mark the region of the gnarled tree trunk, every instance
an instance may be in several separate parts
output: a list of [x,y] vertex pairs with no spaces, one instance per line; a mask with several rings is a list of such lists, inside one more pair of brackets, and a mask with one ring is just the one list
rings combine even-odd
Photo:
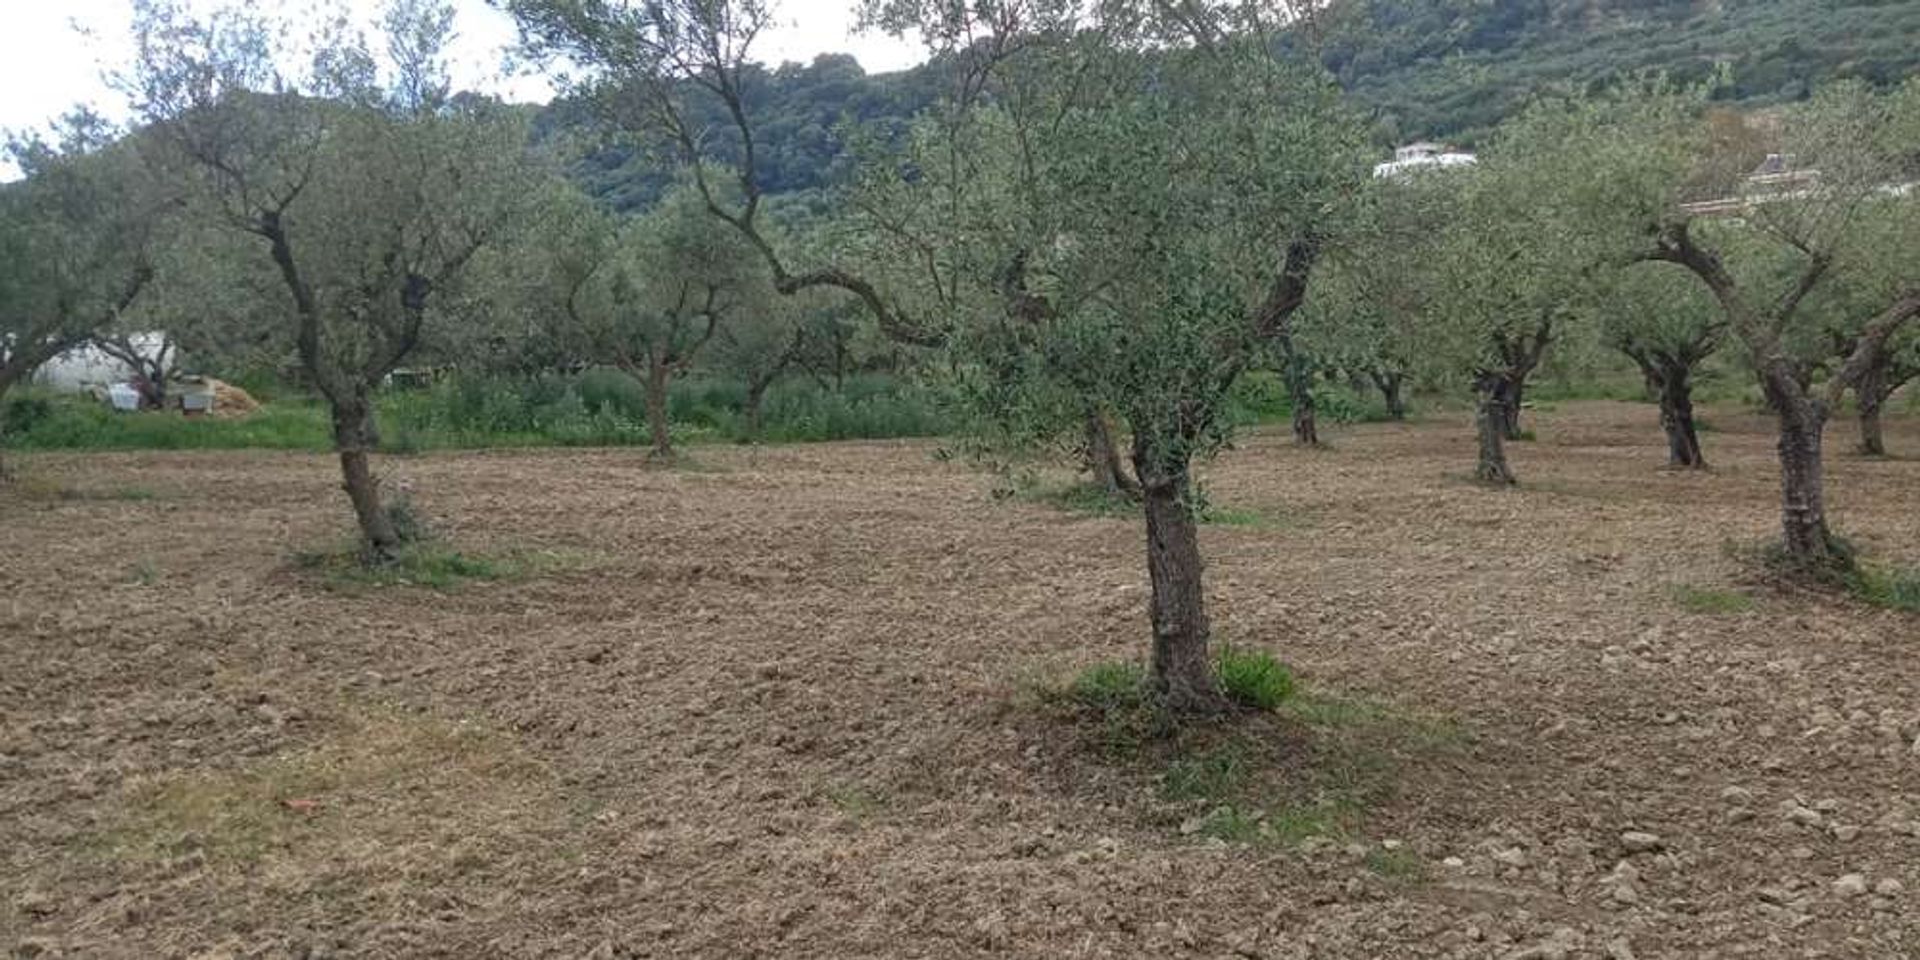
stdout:
[[1085,416],[1084,457],[1096,483],[1111,496],[1140,499],[1140,487],[1128,473],[1113,435],[1112,426],[1105,414],[1097,408],[1089,408]]
[[1404,421],[1407,417],[1407,408],[1403,394],[1404,374],[1394,371],[1372,371],[1368,374],[1374,385],[1382,395],[1388,418],[1394,421]]
[[1215,713],[1224,709],[1227,704],[1217,685],[1209,651],[1210,626],[1206,611],[1196,520],[1191,504],[1188,454],[1155,450],[1149,439],[1136,432],[1132,455],[1144,499],[1148,570],[1151,582],[1152,660],[1151,686],[1171,711],[1184,714]]
[[1861,454],[1871,456],[1886,456],[1886,451],[1881,417],[1882,415],[1883,398],[1874,397],[1862,390],[1857,396],[1860,437],[1858,450]]
[[1287,337],[1282,337],[1282,350],[1285,357],[1285,369],[1284,374],[1292,412],[1292,430],[1294,439],[1297,444],[1312,446],[1320,443],[1317,433],[1317,407],[1312,393],[1313,373],[1303,358],[1294,353]]
[[1796,389],[1790,393],[1770,385],[1779,423],[1778,456],[1782,472],[1782,511],[1783,539],[1786,552],[1797,562],[1814,567],[1846,567],[1850,561],[1838,546],[1826,523],[1824,507],[1822,436],[1827,413],[1824,404]]
[[1512,441],[1519,441],[1525,439],[1520,423],[1526,373],[1520,373],[1506,380],[1502,391],[1503,399],[1501,410],[1503,421],[1503,431],[1505,439]]
[[391,517],[385,510],[376,480],[371,471],[369,456],[378,443],[370,396],[362,393],[332,400],[332,411],[336,450],[343,475],[343,486],[350,499],[362,534],[363,548],[369,560],[388,563],[397,557],[402,543]]
[[1670,467],[1703,469],[1707,466],[1698,438],[1691,399],[1691,365],[1683,359],[1661,352],[1630,353],[1639,363],[1647,382],[1659,405],[1661,424],[1668,442]]
[[1506,459],[1505,444],[1508,425],[1506,379],[1498,374],[1482,373],[1476,380],[1475,386],[1478,397],[1476,419],[1478,442],[1478,456],[1475,473],[1476,479],[1482,482],[1509,486],[1517,481]]

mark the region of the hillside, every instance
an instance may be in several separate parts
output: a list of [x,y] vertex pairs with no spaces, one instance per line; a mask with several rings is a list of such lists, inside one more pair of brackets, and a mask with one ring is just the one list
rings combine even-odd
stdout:
[[1721,62],[1731,67],[1733,85],[1722,96],[1740,104],[1759,105],[1800,99],[1812,86],[1833,78],[1858,77],[1880,86],[1896,83],[1920,69],[1920,4],[1881,0],[1346,0],[1327,18],[1322,58],[1345,86],[1379,112],[1383,140],[1439,135],[1467,141],[1508,114],[1534,90],[1568,81],[1589,83],[1636,71],[1661,69],[1681,79],[1705,78]]
[[[1641,70],[1664,70],[1681,79],[1705,78],[1722,62],[1731,68],[1733,83],[1722,95],[1728,102],[1756,106],[1795,100],[1829,78],[1858,77],[1878,85],[1893,84],[1920,69],[1920,3],[1876,0],[1337,0],[1312,31],[1288,38],[1299,50],[1316,49],[1325,64],[1376,116],[1376,135],[1383,147],[1418,137],[1442,137],[1469,144],[1538,90],[1569,82],[1592,83]],[[789,63],[759,72],[752,96],[760,140],[762,185],[772,194],[828,188],[845,175],[849,157],[837,129],[844,120],[898,128],[934,100],[941,88],[937,65],[884,74],[869,74],[849,55],[822,55],[809,64]],[[651,203],[665,184],[660,168],[627,144],[594,149],[575,171],[587,190],[617,209],[638,209]],[[539,127],[547,137],[584,127],[586,117],[566,103],[549,107]],[[725,118],[715,112],[709,128],[726,130]]]

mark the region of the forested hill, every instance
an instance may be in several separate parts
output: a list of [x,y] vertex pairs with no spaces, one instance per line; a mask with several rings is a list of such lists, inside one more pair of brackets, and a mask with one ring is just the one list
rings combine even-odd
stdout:
[[1722,61],[1731,67],[1733,84],[1725,99],[1755,105],[1801,99],[1811,86],[1836,77],[1857,77],[1884,87],[1920,71],[1920,4],[1908,0],[1339,0],[1323,19],[1322,59],[1348,89],[1380,112],[1382,138],[1447,137],[1468,141],[1510,112],[1533,90],[1564,81],[1590,82],[1625,73],[1657,68],[1681,79],[1704,78]]
[[[1920,3],[1913,0],[1337,0],[1319,16],[1314,41],[1330,71],[1377,115],[1376,131],[1382,147],[1418,137],[1440,137],[1469,144],[1538,89],[1569,81],[1585,83],[1646,69],[1662,69],[1680,79],[1705,77],[1721,62],[1732,68],[1733,86],[1722,95],[1730,101],[1758,105],[1796,100],[1815,84],[1837,77],[1858,77],[1878,85],[1890,85],[1920,70]],[[753,77],[762,184],[772,194],[826,187],[843,176],[850,161],[836,130],[843,118],[897,129],[932,101],[941,87],[934,66],[870,75],[849,55],[824,55],[805,65],[791,63],[759,72]],[[623,146],[599,149],[577,169],[588,191],[619,209],[647,206],[665,186],[656,167]],[[547,109],[539,127],[549,136],[584,126],[583,119],[562,103]],[[710,125],[724,130],[725,118],[715,114]]]

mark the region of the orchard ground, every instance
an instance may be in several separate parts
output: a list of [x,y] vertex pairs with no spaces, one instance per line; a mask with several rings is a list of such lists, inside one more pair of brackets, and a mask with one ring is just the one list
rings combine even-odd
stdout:
[[[452,545],[504,577],[441,588],[344,582],[294,555],[340,543],[348,514],[326,457],[251,451],[17,455],[27,480],[0,496],[0,944],[20,956],[141,957],[1899,957],[1920,955],[1920,615],[1764,584],[1741,552],[1777,531],[1772,423],[1735,407],[1706,411],[1709,474],[1667,472],[1653,407],[1584,401],[1529,415],[1540,440],[1513,447],[1519,490],[1471,485],[1472,432],[1463,417],[1335,429],[1330,450],[1296,449],[1279,429],[1252,432],[1206,472],[1222,520],[1202,530],[1217,641],[1274,652],[1295,669],[1301,692],[1276,715],[1154,743],[1077,712],[1059,692],[1090,664],[1140,659],[1147,641],[1139,522],[994,495],[992,480],[937,455],[938,441],[695,448],[696,469],[649,466],[638,449],[441,453],[382,461]],[[1828,492],[1836,522],[1874,561],[1920,567],[1920,460],[1848,457],[1851,423],[1830,426]],[[1889,447],[1920,455],[1920,420],[1890,422]]]

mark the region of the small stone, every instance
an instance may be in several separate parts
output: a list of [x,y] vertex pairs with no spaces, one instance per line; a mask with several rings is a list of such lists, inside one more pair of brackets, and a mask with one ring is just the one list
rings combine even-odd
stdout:
[[1853,841],[1860,835],[1860,827],[1852,825],[1837,825],[1832,828],[1835,839],[1844,843]]
[[1868,885],[1865,877],[1861,873],[1845,874],[1834,882],[1833,887],[1835,893],[1843,897],[1850,898],[1865,894],[1868,890]]
[[1899,880],[1892,878],[1887,878],[1881,880],[1874,885],[1874,891],[1877,895],[1885,897],[1894,897],[1902,893],[1904,889],[1903,885]]
[[1455,856],[1450,856],[1442,859],[1442,865],[1451,869],[1457,869],[1465,867],[1465,862],[1462,858]]
[[1662,849],[1664,845],[1662,840],[1658,835],[1641,831],[1628,831],[1621,834],[1620,839],[1624,848],[1630,852],[1635,853],[1654,852]]
[[1611,940],[1607,945],[1607,955],[1610,960],[1637,960],[1627,940],[1623,938]]
[[1613,885],[1610,895],[1613,901],[1625,905],[1637,904],[1640,899],[1640,895],[1636,887],[1631,883],[1624,882]]
[[1831,813],[1837,811],[1839,807],[1839,801],[1832,798],[1826,798],[1816,802],[1813,806],[1814,809],[1823,813]]
[[19,896],[15,902],[16,907],[23,913],[32,916],[47,916],[57,912],[57,906],[50,896],[36,891],[29,891]]
[[1798,860],[1807,860],[1812,858],[1816,854],[1811,847],[1803,845],[1798,845],[1788,850],[1788,855],[1792,858]]
[[1739,823],[1751,820],[1754,816],[1753,810],[1743,807],[1735,807],[1726,811],[1726,819],[1731,823]]
[[1388,839],[1382,841],[1381,845],[1383,849],[1390,851],[1401,849],[1404,845],[1402,841],[1395,839]]
[[1792,803],[1783,810],[1786,819],[1805,826],[1816,827],[1821,826],[1824,822],[1824,817],[1820,812],[1801,806],[1796,803]]
[[1513,847],[1495,853],[1493,859],[1502,864],[1519,869],[1524,869],[1530,864],[1530,858],[1524,849],[1517,847]]
[[1738,786],[1729,786],[1720,791],[1720,798],[1730,804],[1749,805],[1753,800],[1753,794],[1745,788]]

